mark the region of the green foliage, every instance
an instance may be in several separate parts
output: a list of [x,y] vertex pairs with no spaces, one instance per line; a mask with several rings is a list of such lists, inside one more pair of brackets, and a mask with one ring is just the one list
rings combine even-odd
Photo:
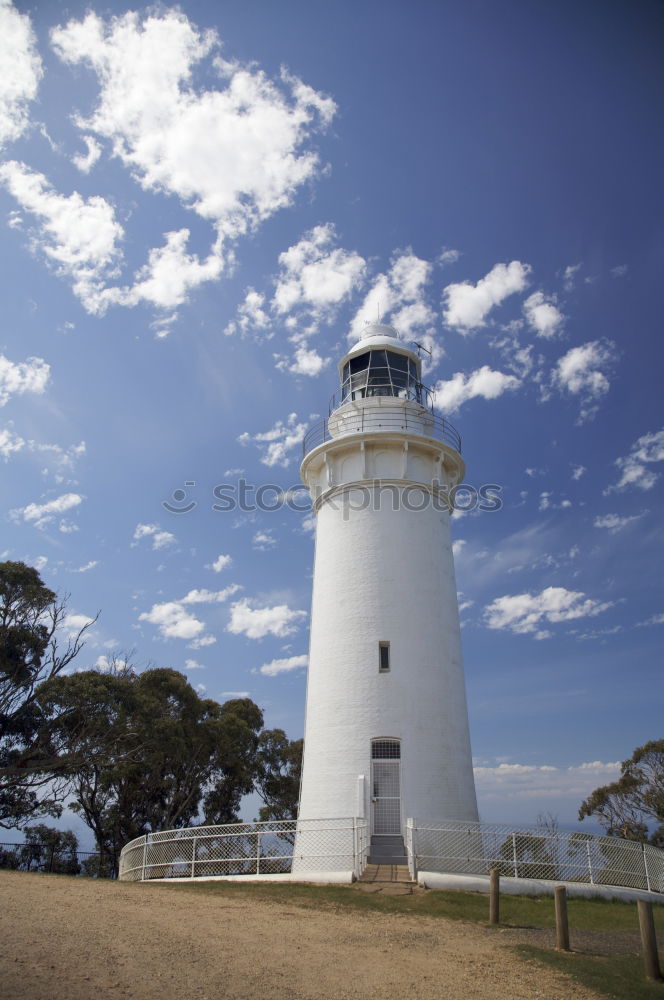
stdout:
[[77,858],[78,844],[75,834],[71,831],[62,831],[43,824],[25,828],[25,843],[0,851],[0,868],[9,868],[14,870],[47,872],[61,874],[77,875],[82,870]]
[[536,961],[570,977],[604,997],[610,997],[616,1000],[662,1000],[662,984],[646,980],[641,956],[625,955],[617,955],[605,956],[563,953],[531,946],[519,946],[516,951],[522,956]]
[[282,729],[265,730],[260,734],[256,759],[256,771],[255,788],[265,804],[260,810],[259,817],[260,821],[275,820],[286,820],[296,818],[298,805],[303,745],[303,740],[290,741]]
[[[596,817],[609,835],[645,842],[664,847],[664,740],[653,740],[636,749],[631,758],[621,764],[621,776],[616,782],[596,789],[582,804],[579,811],[579,820],[592,816]],[[658,825],[652,830],[653,822]]]
[[59,642],[58,631],[66,614],[66,600],[59,600],[56,594],[45,586],[36,570],[20,562],[0,562],[0,826],[17,828],[39,815],[59,815],[58,789],[52,780],[64,763],[58,760],[51,747],[36,700],[39,684],[59,674],[79,652],[87,625],[63,644]]
[[202,808],[205,823],[235,822],[241,798],[252,789],[259,730],[262,725],[262,713],[250,699],[236,699],[221,705],[210,699],[201,699],[181,673],[160,667],[138,675],[129,670],[118,674],[102,674],[92,671],[53,678],[39,690],[39,703],[53,737],[75,757],[69,788],[74,800],[72,805],[93,832],[103,860],[116,872],[121,846],[143,833],[187,826],[196,821]]

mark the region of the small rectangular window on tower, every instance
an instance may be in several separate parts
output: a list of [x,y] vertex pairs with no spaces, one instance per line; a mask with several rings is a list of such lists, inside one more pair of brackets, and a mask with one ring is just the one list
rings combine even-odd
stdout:
[[379,672],[390,672],[390,645],[389,641],[379,641]]

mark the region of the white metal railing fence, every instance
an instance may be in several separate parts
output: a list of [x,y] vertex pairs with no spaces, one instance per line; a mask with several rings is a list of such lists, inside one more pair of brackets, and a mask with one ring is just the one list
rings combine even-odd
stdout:
[[125,845],[120,855],[119,879],[127,881],[233,875],[301,874],[306,877],[307,872],[351,871],[358,877],[365,868],[369,850],[369,834],[367,821],[353,818],[273,821],[186,828],[146,834]]
[[405,838],[411,876],[416,879],[418,871],[445,873],[487,875],[490,869],[497,866],[502,876],[583,883],[594,885],[619,886],[664,893],[664,850],[650,845],[608,836],[599,836],[579,831],[549,831],[539,828],[473,823],[424,821],[408,819]]

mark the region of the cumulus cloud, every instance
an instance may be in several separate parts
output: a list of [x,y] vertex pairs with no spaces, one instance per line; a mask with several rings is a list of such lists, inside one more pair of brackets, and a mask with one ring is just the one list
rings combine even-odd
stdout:
[[273,635],[277,637],[285,637],[297,631],[301,619],[306,616],[306,611],[292,610],[285,604],[268,607],[253,607],[249,599],[244,599],[235,603],[231,607],[231,619],[225,630],[237,635],[243,635],[253,639],[260,639],[268,635]]
[[538,594],[524,593],[512,596],[503,596],[496,599],[485,608],[484,621],[490,629],[507,629],[517,634],[534,634],[535,638],[548,638],[552,633],[538,627],[544,623],[556,624],[573,620],[583,617],[594,617],[612,606],[614,602],[602,602],[585,597],[585,593],[570,591],[563,587],[547,587]]
[[176,539],[172,533],[161,529],[158,524],[147,524],[139,523],[134,530],[132,547],[144,538],[151,538],[152,542],[152,549],[157,550],[161,549],[171,544],[175,543]]
[[227,325],[224,332],[227,336],[239,332],[243,335],[250,333],[262,333],[271,329],[272,321],[270,315],[265,309],[266,302],[265,295],[258,292],[251,285],[246,292],[244,300],[238,309],[237,317]]
[[4,406],[13,395],[21,395],[27,392],[43,394],[50,376],[50,365],[40,358],[30,357],[24,362],[13,362],[3,355],[0,355],[0,406]]
[[592,761],[566,767],[547,765],[530,765],[502,762],[491,765],[480,764],[474,767],[475,782],[478,794],[482,801],[514,799],[532,799],[539,801],[569,797],[581,803],[596,787],[613,782],[620,774],[620,762]]
[[293,453],[301,444],[307,425],[298,421],[297,413],[291,413],[286,421],[277,421],[271,430],[253,435],[245,432],[238,437],[238,442],[244,445],[254,442],[261,452],[260,462],[269,467],[279,465],[284,467],[288,466],[294,457]]
[[99,159],[102,152],[102,148],[95,138],[91,136],[83,136],[87,151],[85,155],[81,154],[74,155],[71,162],[82,172],[87,174]]
[[603,493],[620,492],[633,487],[646,491],[652,488],[660,476],[647,466],[664,460],[664,429],[657,432],[648,433],[637,439],[630,452],[626,457],[618,458],[615,463],[621,473],[619,481],[606,489]]
[[499,263],[475,285],[467,281],[448,285],[443,291],[444,319],[446,325],[452,327],[465,334],[485,325],[487,317],[493,308],[499,305],[509,296],[526,288],[531,270],[530,266],[515,260],[507,264]]
[[[52,32],[52,43],[59,56],[67,63],[90,65],[98,75],[100,86],[99,102],[88,119],[78,118],[80,128],[111,141],[114,155],[126,165],[143,188],[177,195],[185,205],[215,224],[220,233],[235,237],[290,203],[297,188],[316,175],[320,166],[316,153],[302,148],[312,131],[329,124],[336,110],[334,102],[284,72],[278,86],[260,70],[225,61],[218,55],[220,44],[215,31],[200,32],[177,8],[143,16],[133,11],[106,21],[93,12]],[[193,84],[193,73],[211,55],[221,86],[198,91]]]
[[100,196],[82,197],[77,191],[66,197],[53,189],[43,174],[31,170],[24,164],[14,160],[0,165],[0,180],[19,203],[23,209],[36,217],[40,228],[32,237],[33,250],[42,252],[57,273],[70,279],[75,293],[87,311],[93,314],[103,314],[111,298],[104,284],[116,275],[124,231],[116,219],[113,206]]
[[307,233],[295,244],[279,255],[280,269],[271,306],[277,315],[286,315],[301,307],[305,307],[317,319],[327,316],[332,319],[337,309],[363,281],[367,263],[358,253],[334,246],[337,240],[334,224],[328,223],[316,227]]
[[207,565],[206,568],[212,569],[215,573],[219,573],[232,564],[232,558],[228,555],[220,554],[212,563]]
[[434,405],[443,412],[450,413],[457,411],[464,403],[473,398],[495,399],[507,391],[513,391],[520,387],[521,381],[515,376],[492,370],[489,366],[485,365],[466,376],[463,372],[457,372],[448,380],[439,380],[434,387]]
[[427,289],[431,279],[433,268],[431,263],[415,255],[411,249],[394,254],[389,271],[376,276],[351,322],[348,338],[352,342],[361,339],[367,324],[380,320],[393,324],[406,339],[417,339],[431,354],[431,360],[426,362],[426,366],[434,367],[445,353],[435,334],[436,315],[427,297]]
[[[10,511],[11,518],[16,522],[22,521],[30,523],[40,529],[44,528],[58,516],[80,505],[83,499],[81,495],[74,493],[68,493],[42,504],[31,503],[23,508],[18,508]],[[63,520],[60,524],[60,530],[65,532],[73,529]]]
[[610,513],[605,515],[596,516],[593,523],[594,527],[606,529],[612,534],[617,533],[629,524],[644,517],[647,511],[644,511],[638,515],[628,516],[620,516],[614,513]]
[[529,325],[535,332],[537,336],[546,339],[551,339],[559,333],[564,321],[564,316],[557,307],[553,297],[547,299],[542,291],[536,291],[527,298],[523,305],[524,314]]
[[260,530],[255,533],[252,539],[252,547],[258,551],[265,551],[274,547],[277,543],[277,542],[270,532]]
[[306,667],[308,663],[308,655],[304,655],[294,656],[286,658],[272,660],[272,661],[263,665],[259,668],[259,672],[266,676],[276,676],[282,673],[288,672]]
[[609,341],[593,341],[571,349],[558,360],[552,374],[552,384],[562,392],[579,397],[580,409],[579,424],[594,417],[598,409],[599,402],[611,387],[607,375],[612,371],[616,361],[615,345]]
[[10,427],[0,429],[0,453],[7,461],[11,455],[22,450],[26,444],[25,440],[13,432]]
[[214,636],[200,634],[205,631],[205,624],[188,607],[192,605],[221,603],[241,589],[238,585],[233,584],[221,591],[211,591],[204,589],[192,589],[182,599],[154,604],[150,611],[139,614],[139,621],[145,621],[156,626],[164,639],[178,638],[190,641],[190,648],[201,648],[217,641]]
[[2,70],[0,77],[0,147],[6,142],[19,139],[29,124],[28,103],[36,98],[43,71],[41,60],[36,50],[35,37],[28,15],[19,13],[8,0],[0,0],[0,63]]

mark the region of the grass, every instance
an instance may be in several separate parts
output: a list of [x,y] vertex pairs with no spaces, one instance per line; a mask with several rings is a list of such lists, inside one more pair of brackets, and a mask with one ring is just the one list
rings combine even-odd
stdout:
[[[194,892],[316,908],[344,908],[368,912],[380,911],[438,918],[458,919],[488,924],[488,896],[478,893],[440,890],[401,896],[393,896],[363,891],[356,886],[320,886],[297,883],[270,883],[202,882],[179,884],[161,883],[153,888],[162,888],[166,891]],[[638,931],[637,905],[614,900],[575,898],[567,900],[570,929],[616,932]],[[555,927],[554,897],[519,897],[502,895],[500,905],[501,927]],[[654,906],[656,928],[664,935],[664,904]]]
[[568,954],[531,946],[520,946],[515,950],[523,957],[533,960],[571,977],[580,983],[595,990],[603,996],[623,1000],[661,1000],[664,995],[664,984],[645,980],[642,958],[628,955],[594,956],[582,954]]

